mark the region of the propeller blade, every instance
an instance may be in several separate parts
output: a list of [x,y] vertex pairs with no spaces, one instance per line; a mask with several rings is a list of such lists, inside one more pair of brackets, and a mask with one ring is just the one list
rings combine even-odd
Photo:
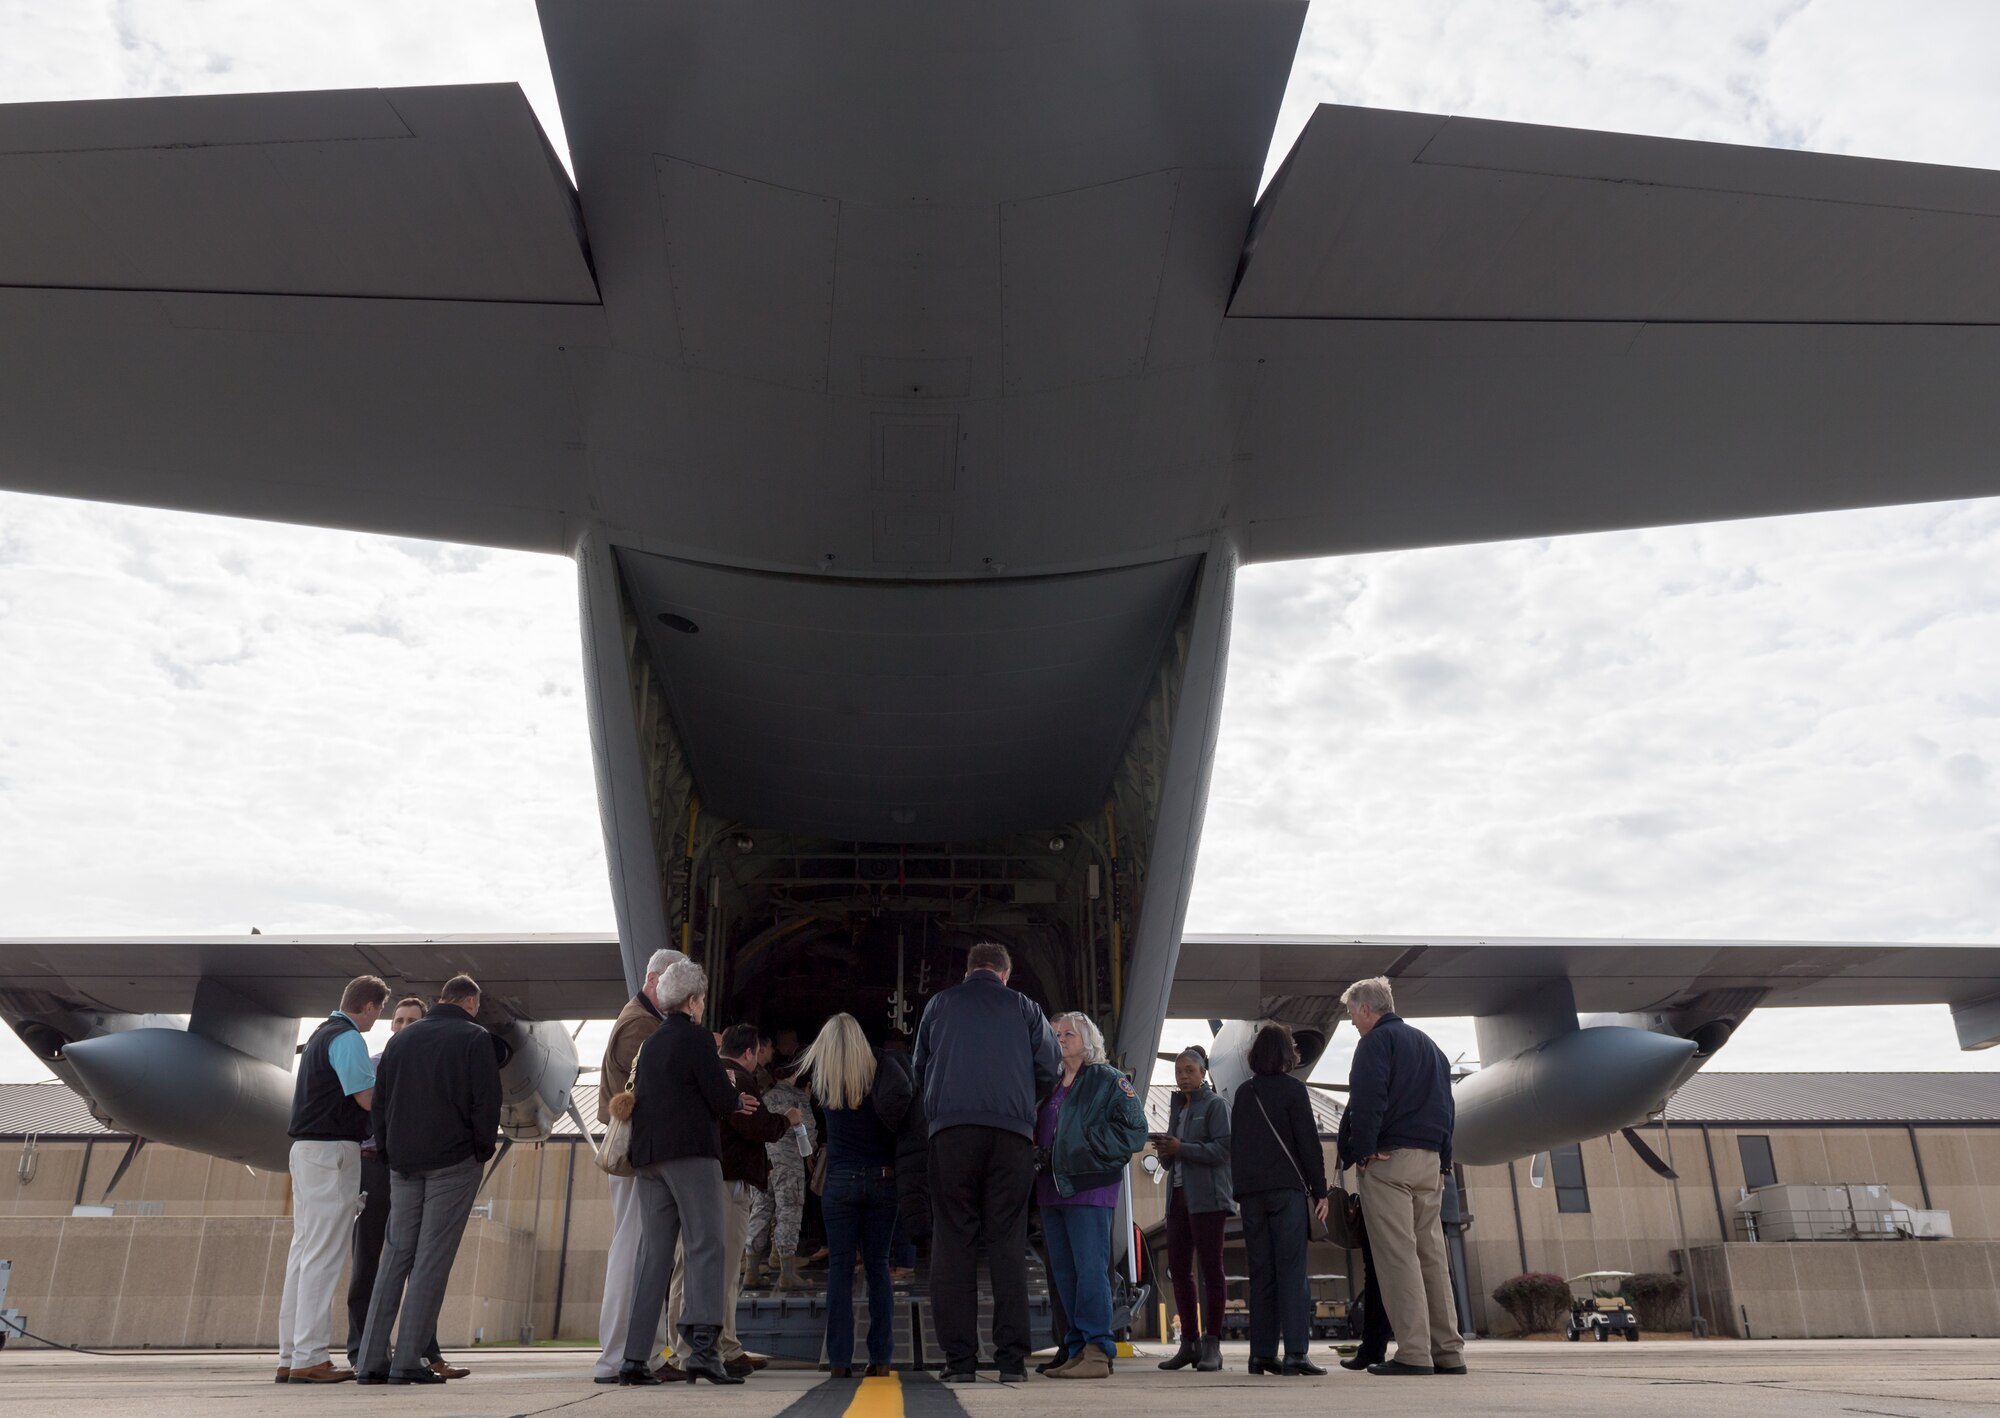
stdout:
[[1628,1126],[1621,1130],[1622,1135],[1643,1163],[1658,1176],[1669,1181],[1679,1181],[1678,1176],[1674,1169],[1652,1149],[1636,1132],[1633,1128]]
[[500,1140],[498,1148],[479,1185],[478,1192],[483,1192],[491,1182],[498,1169],[510,1151],[514,1140],[503,1136]]
[[1538,1152],[1533,1158],[1530,1165],[1529,1178],[1531,1186],[1539,1190],[1544,1184],[1545,1174],[1550,1154],[1546,1152]]
[[116,1168],[100,1199],[100,1205],[109,1201],[113,1191],[124,1177],[145,1143],[146,1139],[135,1135],[132,1139]]

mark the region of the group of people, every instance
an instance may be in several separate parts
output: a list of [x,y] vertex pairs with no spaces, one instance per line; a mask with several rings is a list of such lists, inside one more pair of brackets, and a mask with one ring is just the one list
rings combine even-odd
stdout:
[[[807,1181],[819,1195],[828,1251],[826,1355],[836,1378],[854,1374],[854,1275],[863,1274],[869,1314],[865,1376],[888,1373],[894,1345],[892,1254],[929,1235],[931,1307],[946,1383],[971,1382],[979,1357],[977,1266],[989,1269],[992,1355],[1001,1382],[1023,1382],[1031,1351],[1027,1265],[1031,1203],[1037,1210],[1058,1317],[1058,1352],[1037,1371],[1059,1379],[1104,1379],[1114,1372],[1111,1233],[1125,1165],[1150,1141],[1166,1176],[1168,1258],[1184,1338],[1161,1369],[1219,1370],[1226,1224],[1238,1214],[1249,1269],[1250,1373],[1312,1375],[1306,1247],[1330,1204],[1317,1127],[1290,1031],[1271,1023],[1257,1034],[1233,1108],[1210,1086],[1205,1050],[1182,1051],[1166,1131],[1151,1135],[1138,1087],[1107,1061],[1099,1028],[1080,1012],[1054,1018],[1009,985],[1013,963],[1002,945],[974,946],[964,980],[929,1001],[910,1052],[873,1047],[852,1015],[835,1014],[796,1058],[778,1060],[753,1025],[707,1028],[707,974],[679,951],[656,951],[639,991],[615,1019],[604,1058],[599,1121],[629,1127],[629,1176],[610,1177],[613,1216],[594,1379],[627,1386],[689,1380],[738,1385],[763,1365],[734,1335],[738,1292],[776,1248],[790,1275]],[[435,1334],[446,1281],[498,1130],[500,1067],[470,978],[449,980],[431,1006],[411,996],[396,1002],[388,1047],[372,1059],[363,1041],[389,998],[379,977],[360,976],[302,1049],[291,1129],[294,1224],[280,1315],[279,1382],[441,1383],[468,1372],[444,1363]],[[1360,1034],[1338,1141],[1340,1164],[1358,1175],[1367,1274],[1362,1348],[1342,1365],[1392,1375],[1465,1372],[1439,1218],[1453,1128],[1449,1068],[1434,1043],[1396,1016],[1388,980],[1354,984],[1342,999]],[[332,1293],[350,1245],[348,1370],[329,1359]]]
[[[290,1127],[293,1228],[280,1304],[278,1383],[442,1384],[469,1371],[445,1363],[436,1344],[436,1326],[447,1282],[486,1164],[496,1150],[501,1090],[498,1058],[491,1035],[478,1022],[480,986],[464,974],[447,981],[432,1004],[407,996],[393,1007],[389,1044],[372,1058],[363,1039],[379,1020],[390,993],[385,981],[369,974],[350,981],[335,1009],[301,1048]],[[352,1251],[347,1347],[352,1368],[338,1367],[331,1359],[332,1307],[342,1261]]]
[[[1247,1056],[1251,1075],[1236,1091],[1232,1109],[1207,1083],[1207,1054],[1196,1046],[1179,1055],[1168,1132],[1153,1141],[1168,1175],[1167,1239],[1183,1341],[1160,1369],[1218,1370],[1225,1295],[1222,1260],[1225,1227],[1232,1212],[1239,1216],[1249,1282],[1250,1372],[1294,1376],[1325,1374],[1309,1357],[1313,1304],[1307,1276],[1307,1248],[1317,1227],[1326,1227],[1332,1202],[1308,1088],[1295,1074],[1301,1060],[1289,1029],[1273,1022],[1258,1031]],[[1348,1101],[1336,1140],[1340,1168],[1358,1177],[1360,1243],[1365,1269],[1361,1343],[1341,1367],[1386,1377],[1466,1373],[1442,1231],[1442,1190],[1450,1184],[1453,1111],[1448,1063],[1433,1041],[1395,1014],[1391,982],[1380,977],[1354,983],[1342,999],[1361,1039],[1351,1062]]]
[[[1039,1193],[1053,1277],[1069,1324],[1060,1362],[1044,1368],[1063,1377],[1103,1377],[1111,1367],[1110,1231],[1121,1171],[1145,1139],[1145,1117],[1132,1081],[1105,1063],[1101,1034],[1082,1014],[1049,1021],[1032,1001],[1008,987],[1012,964],[1003,946],[982,943],[971,951],[966,979],[929,1003],[910,1054],[872,1046],[851,1014],[834,1014],[798,1058],[792,1078],[758,1079],[759,1035],[747,1024],[708,1033],[705,971],[675,951],[656,952],[639,992],[615,1022],[605,1059],[606,1117],[628,1123],[631,1178],[612,1178],[614,1223],[601,1322],[596,1381],[638,1386],[679,1380],[741,1383],[761,1365],[732,1336],[740,1276],[764,1262],[763,1231],[749,1234],[752,1207],[769,1204],[781,1253],[799,1226],[771,1160],[813,1153],[828,1253],[826,1352],[836,1378],[854,1374],[854,1273],[862,1272],[869,1312],[864,1376],[887,1374],[894,1352],[892,1252],[927,1233],[932,1245],[932,1305],[948,1383],[972,1379],[978,1355],[976,1265],[984,1254],[994,1294],[993,1348],[1003,1382],[1024,1379],[1030,1339],[1026,1262],[1030,1200]],[[809,1100],[825,1122],[820,1142],[806,1128]]]

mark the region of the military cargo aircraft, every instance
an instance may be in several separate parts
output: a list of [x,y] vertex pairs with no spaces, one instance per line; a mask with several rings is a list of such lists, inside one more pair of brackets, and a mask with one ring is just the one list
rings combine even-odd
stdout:
[[616,936],[16,940],[0,943],[0,1016],[107,1120],[133,1133],[277,1168],[297,1022],[363,969],[415,984],[470,969],[507,1053],[508,1134],[536,1138],[569,1107],[579,1062],[562,1020],[612,1013],[661,945],[705,961],[722,1015],[853,1008],[905,1026],[981,937],[1009,943],[1032,995],[1097,1015],[1124,1061],[1149,1061],[1168,1015],[1216,1020],[1226,1061],[1263,1017],[1293,1022],[1317,1057],[1351,979],[1387,973],[1409,1014],[1477,1015],[1482,1068],[1458,1086],[1460,1159],[1492,1162],[1640,1122],[1758,1006],[1941,1001],[1968,1049],[2000,1043],[2000,950],[1984,947],[1460,939],[1181,939],[1221,704],[1235,572],[1247,562],[2000,494],[2000,173],[1322,105],[1260,195],[1258,186],[1306,7],[1290,0],[544,0],[539,8],[575,180],[515,84],[0,105],[0,488],[531,550],[574,558]]

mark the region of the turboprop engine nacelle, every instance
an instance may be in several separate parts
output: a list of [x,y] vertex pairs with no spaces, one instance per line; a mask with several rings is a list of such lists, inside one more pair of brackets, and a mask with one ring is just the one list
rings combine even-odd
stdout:
[[1483,1067],[1460,1082],[1455,1092],[1454,1160],[1471,1165],[1499,1164],[1553,1147],[1610,1133],[1641,1122],[1672,1091],[1698,1046],[1695,1041],[1631,1027],[1607,1026],[1571,1030],[1514,1056]]
[[[287,1170],[290,1144],[288,1130],[295,1085],[294,1072],[186,1029],[147,1026],[98,1035],[62,1045],[58,1072],[88,1095],[95,1113],[109,1125],[150,1140],[273,1171]],[[512,1021],[492,1026],[502,1083],[501,1133],[512,1141],[543,1141],[568,1107],[579,1069],[572,1037],[555,1021]],[[296,1031],[296,1020],[277,1021],[285,1031]]]
[[[1228,1020],[1217,1021],[1214,1036],[1205,1047],[1210,1057],[1210,1082],[1221,1096],[1233,1105],[1236,1088],[1250,1076],[1247,1053],[1266,1020]],[[1322,1026],[1293,1026],[1293,1039],[1300,1056],[1295,1072],[1302,1079],[1307,1077],[1328,1046],[1328,1030]]]
[[63,1059],[109,1124],[145,1139],[273,1171],[285,1171],[289,1156],[288,1128],[294,1089],[293,1073],[197,1034],[173,1028],[140,1028],[99,1035],[65,1045]]
[[513,1021],[493,1027],[493,1034],[503,1048],[501,1134],[512,1141],[537,1142],[549,1137],[555,1121],[568,1111],[579,1068],[573,1037],[558,1021]]

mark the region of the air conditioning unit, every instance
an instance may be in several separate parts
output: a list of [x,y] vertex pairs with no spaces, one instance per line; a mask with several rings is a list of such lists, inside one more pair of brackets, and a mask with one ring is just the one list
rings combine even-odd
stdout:
[[4,1307],[11,1278],[11,1261],[0,1259],[0,1348],[10,1339],[25,1338],[26,1317],[20,1312]]
[[1882,1184],[1780,1184],[1747,1191],[1738,1206],[1746,1239],[1757,1241],[1870,1240],[1947,1237],[1952,1234],[1950,1215],[1947,1211],[1914,1208],[1894,1198]]

